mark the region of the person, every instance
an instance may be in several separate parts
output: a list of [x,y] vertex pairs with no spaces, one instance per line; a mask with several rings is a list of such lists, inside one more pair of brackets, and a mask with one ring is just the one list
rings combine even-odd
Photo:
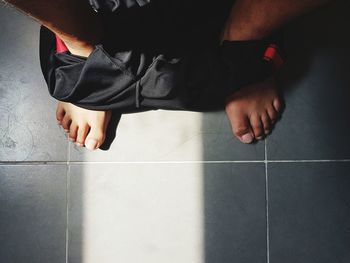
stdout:
[[[8,0],[7,2],[29,15],[56,34],[63,42],[71,54],[83,58],[87,58],[94,52],[95,46],[103,39],[105,26],[98,15],[90,6],[97,8],[107,6],[112,10],[124,7],[146,6],[153,0],[125,0],[121,1],[91,0],[89,4],[86,0],[58,0],[54,1],[40,0]],[[270,35],[294,18],[303,14],[329,1],[325,0],[308,0],[304,1],[280,0],[237,0],[232,2],[227,11],[228,15],[224,19],[221,40],[236,41],[245,41],[262,39]],[[283,108],[283,102],[273,77],[249,85],[236,91],[227,98],[225,109],[234,134],[242,143],[250,143],[255,139],[260,140],[270,133]],[[111,110],[94,110],[83,108],[67,102],[59,101],[56,116],[58,121],[77,145],[84,146],[92,150],[99,148],[103,143],[111,114]],[[198,2],[175,1],[162,1],[170,6],[169,15],[173,6],[180,7],[185,11],[189,4],[193,10],[188,15],[199,13],[204,2],[208,4],[210,12],[215,13],[220,4],[202,1]],[[196,17],[196,26],[203,31],[207,30],[206,20],[208,13],[204,12],[202,17]]]

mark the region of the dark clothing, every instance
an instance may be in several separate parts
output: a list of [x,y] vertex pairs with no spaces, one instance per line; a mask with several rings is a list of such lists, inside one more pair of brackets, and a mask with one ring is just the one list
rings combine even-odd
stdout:
[[159,109],[202,111],[221,109],[225,106],[225,98],[241,87],[267,78],[275,70],[271,63],[263,59],[264,52],[270,43],[278,44],[276,39],[267,39],[260,41],[226,42],[222,45],[219,44],[220,33],[231,8],[232,0],[211,1],[201,0],[90,0],[91,4],[101,17],[107,33],[101,44],[97,45],[92,54],[87,58],[72,55],[68,52],[56,53],[55,35],[43,26],[41,30],[40,55],[42,69],[51,95],[59,100],[69,102],[81,107],[94,110],[116,110],[120,113]]

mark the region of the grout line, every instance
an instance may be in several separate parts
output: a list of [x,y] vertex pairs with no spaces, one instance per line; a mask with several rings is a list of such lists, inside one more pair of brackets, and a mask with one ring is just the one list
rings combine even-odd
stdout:
[[350,162],[350,159],[313,159],[315,160],[309,159],[311,160],[268,160],[267,163],[319,163],[336,162]]
[[65,245],[66,263],[68,263],[69,259],[68,255],[69,247],[69,226],[68,228],[69,220],[69,201],[70,177],[70,143],[68,139],[67,156],[67,161],[66,163],[67,167],[66,178],[66,236]]
[[268,161],[267,144],[267,140],[265,140],[264,150],[265,156],[265,189],[266,207],[266,240],[267,258],[267,263],[271,262],[270,261],[270,247],[269,228],[269,197],[268,173]]
[[[266,161],[262,160],[260,161],[258,160],[254,160],[250,161],[69,161],[69,165],[74,164],[183,164],[190,163],[188,164],[197,163],[214,163],[212,164],[219,163],[263,163]],[[0,162],[0,166],[3,165],[67,165],[67,162],[63,161],[11,161],[5,162],[7,161],[3,162]]]
[[65,247],[66,263],[68,263],[68,259],[69,239],[69,230],[68,226],[69,218],[69,205],[68,207],[69,199],[69,191],[70,179],[69,181],[70,166],[68,165],[67,164],[66,182],[66,230]]
[[115,161],[74,161],[70,163],[73,164],[206,164],[206,163],[210,164],[231,163],[264,163],[263,159],[262,161],[256,160],[252,160],[254,161],[133,161],[119,161],[113,162]]
[[7,165],[5,166],[14,165],[67,165],[67,162],[65,161],[0,161],[0,166],[2,166]]
[[71,160],[63,161],[0,161],[0,166],[23,165],[61,165],[82,164],[196,164],[209,163],[207,164],[234,163],[317,163],[340,162],[350,162],[350,159],[336,159],[332,160],[320,159],[319,160],[315,159],[316,160],[253,160],[231,161],[227,160],[217,161],[69,161]]
[[71,164],[70,163],[71,151],[70,143],[71,143],[68,139],[68,143],[67,156],[67,165]]

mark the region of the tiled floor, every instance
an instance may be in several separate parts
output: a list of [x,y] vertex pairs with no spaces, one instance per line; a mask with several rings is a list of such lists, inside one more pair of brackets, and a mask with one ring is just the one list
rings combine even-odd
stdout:
[[270,263],[290,262],[307,263],[350,262],[350,190],[350,152],[347,140],[349,127],[350,35],[346,33],[350,18],[347,14],[350,6],[349,0],[342,0],[297,21],[289,27],[286,34],[289,63],[279,78],[284,87],[287,107],[273,134],[266,141],[251,145],[242,145],[232,137],[229,125],[223,112],[206,113],[170,112],[161,111],[123,116],[117,131],[117,136],[109,151],[88,152],[69,144],[63,132],[55,123],[55,101],[48,96],[38,63],[38,26],[30,20],[7,8],[0,8],[0,263],[29,262],[109,263],[114,262],[133,263],[137,262],[232,263]]

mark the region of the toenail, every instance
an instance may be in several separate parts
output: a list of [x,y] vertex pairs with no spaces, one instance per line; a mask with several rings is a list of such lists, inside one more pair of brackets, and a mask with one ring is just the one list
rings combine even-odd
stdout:
[[97,148],[98,144],[99,143],[95,140],[93,139],[88,139],[85,143],[86,148],[90,150],[95,150]]
[[76,142],[75,143],[76,145],[80,147],[83,147],[84,145],[80,143]]
[[260,136],[255,138],[258,140],[262,140],[263,138],[263,136]]
[[250,133],[246,133],[248,134],[243,134],[245,135],[241,136],[242,141],[245,143],[251,143],[253,141],[253,137]]
[[69,131],[70,130],[64,129],[64,130],[67,134]]
[[75,139],[70,137],[68,139],[70,140],[68,141],[75,142]]

